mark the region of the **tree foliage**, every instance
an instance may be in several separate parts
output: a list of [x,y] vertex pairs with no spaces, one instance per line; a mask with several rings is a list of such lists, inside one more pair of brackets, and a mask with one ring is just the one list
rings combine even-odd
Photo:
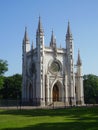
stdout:
[[4,81],[4,76],[3,76],[6,71],[8,70],[8,66],[7,61],[1,60],[0,58],[0,89],[3,85]]
[[15,75],[7,77],[4,78],[4,83],[3,87],[0,91],[1,93],[0,94],[3,99],[16,99],[21,97],[21,90],[22,80],[22,76],[19,74],[15,74]]
[[98,103],[98,76],[91,74],[87,75],[84,75],[83,79],[84,77],[84,95],[85,103],[94,103],[92,104],[97,103]]
[[[2,77],[4,81],[3,87],[0,89],[0,97],[3,99],[14,99],[21,98],[22,81],[22,75],[18,74],[16,74],[12,76],[4,77],[2,75]],[[98,76],[91,74],[87,74],[89,75],[85,75],[83,76],[84,82],[83,80],[84,84],[84,97],[85,103],[91,103],[95,104],[93,103],[98,103]]]
[[8,66],[7,61],[5,61],[0,59],[0,76],[3,76],[6,71],[8,70]]

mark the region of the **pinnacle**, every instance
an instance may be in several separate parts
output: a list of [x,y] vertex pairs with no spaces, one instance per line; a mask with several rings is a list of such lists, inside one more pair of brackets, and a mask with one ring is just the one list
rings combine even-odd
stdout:
[[29,41],[27,30],[27,27],[25,27],[25,31],[24,38],[25,41]]
[[51,47],[56,46],[56,39],[54,35],[53,29],[52,28],[52,32],[50,45]]
[[70,27],[70,22],[68,21],[67,33],[66,36],[72,37],[72,35]]
[[77,65],[82,65],[82,62],[80,56],[80,51],[78,49],[78,56]]
[[39,21],[38,26],[37,33],[42,34],[44,33],[42,26],[41,19],[39,15]]

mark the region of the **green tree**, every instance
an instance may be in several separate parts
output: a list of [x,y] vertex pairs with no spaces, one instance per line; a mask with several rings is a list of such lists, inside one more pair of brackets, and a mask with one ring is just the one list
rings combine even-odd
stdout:
[[83,79],[84,77],[84,95],[85,103],[98,103],[98,76],[91,74],[87,75],[84,75]]
[[7,61],[4,61],[0,59],[0,76],[1,76],[8,70],[8,66]]
[[4,74],[8,69],[8,65],[6,59],[5,61],[0,59],[0,89],[3,85],[4,81]]
[[3,88],[1,90],[1,94],[3,99],[14,99],[21,98],[21,92],[22,80],[22,76],[19,74],[15,74],[15,75],[7,77],[5,77],[4,82]]

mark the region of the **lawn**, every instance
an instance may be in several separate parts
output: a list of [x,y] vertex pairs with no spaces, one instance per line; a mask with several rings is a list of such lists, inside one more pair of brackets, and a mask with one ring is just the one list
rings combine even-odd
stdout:
[[30,110],[0,110],[0,130],[98,130],[98,107],[93,107],[85,108],[87,107],[83,107],[81,108],[77,108],[53,109],[42,109],[34,110],[36,109]]

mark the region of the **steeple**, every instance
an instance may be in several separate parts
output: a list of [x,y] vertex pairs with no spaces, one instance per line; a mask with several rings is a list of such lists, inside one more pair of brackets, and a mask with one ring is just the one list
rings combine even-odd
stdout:
[[31,50],[32,49],[33,51],[34,47],[33,41],[32,40]]
[[68,37],[72,38],[72,35],[70,27],[70,22],[68,20],[68,25],[67,29],[66,38],[70,38]]
[[28,27],[25,27],[25,31],[23,41],[23,53],[29,52],[30,50],[30,42],[28,37],[27,28]]
[[52,31],[51,39],[50,43],[50,47],[56,47],[56,38],[54,36],[53,29]]
[[78,49],[78,54],[77,65],[81,66],[82,64],[82,62],[80,56],[80,51]]
[[44,32],[42,26],[41,19],[39,15],[39,20],[38,24],[37,35],[40,35],[38,34],[43,35],[44,35]]
[[25,27],[25,32],[23,41],[26,43],[29,43],[29,40],[27,31],[27,27]]

